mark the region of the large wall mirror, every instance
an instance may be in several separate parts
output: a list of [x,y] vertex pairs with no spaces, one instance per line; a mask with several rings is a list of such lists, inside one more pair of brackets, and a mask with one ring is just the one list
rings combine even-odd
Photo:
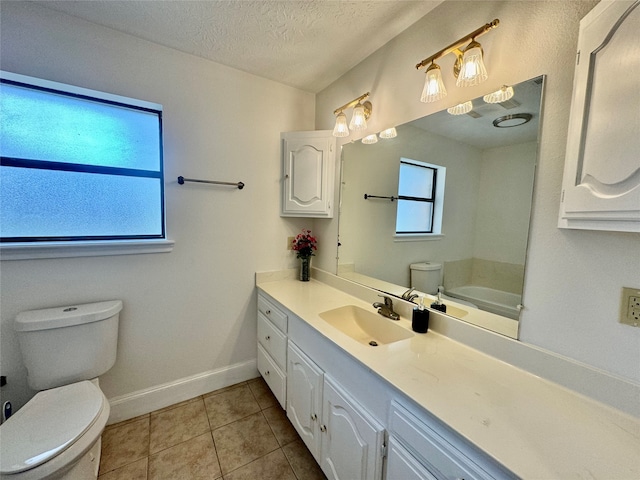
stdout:
[[473,110],[463,115],[452,115],[445,110],[396,127],[397,137],[368,144],[358,141],[343,146],[337,275],[400,297],[411,287],[425,294],[425,303],[432,304],[439,285],[448,314],[517,339],[519,314],[523,303],[522,296],[536,163],[544,76],[513,85],[514,96],[501,103],[486,103],[482,97],[472,100]]

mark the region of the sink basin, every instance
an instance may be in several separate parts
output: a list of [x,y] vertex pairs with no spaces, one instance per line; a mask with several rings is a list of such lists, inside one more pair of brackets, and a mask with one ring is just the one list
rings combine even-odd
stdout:
[[355,340],[361,343],[374,346],[388,344],[410,338],[414,335],[413,332],[404,328],[393,321],[378,314],[353,305],[348,305],[338,308],[320,313],[320,317],[331,325]]

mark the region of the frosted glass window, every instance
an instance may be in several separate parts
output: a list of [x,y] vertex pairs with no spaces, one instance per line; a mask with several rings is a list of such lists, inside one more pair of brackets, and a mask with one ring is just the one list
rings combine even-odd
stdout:
[[[399,168],[398,197],[396,216],[396,234],[401,235],[429,234],[434,233],[434,220],[441,220],[441,208],[437,209],[436,201],[438,197],[437,190],[439,169],[445,168],[413,160],[402,159]],[[442,189],[445,185],[441,181]],[[443,191],[439,197],[443,197]]]
[[164,218],[162,152],[162,106],[33,78],[1,72],[0,89],[0,236],[3,242],[151,239],[165,238]]

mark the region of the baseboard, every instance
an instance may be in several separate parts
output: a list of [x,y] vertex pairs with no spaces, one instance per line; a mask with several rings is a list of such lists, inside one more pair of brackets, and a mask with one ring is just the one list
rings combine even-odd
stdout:
[[256,358],[252,360],[205,372],[164,384],[109,399],[111,411],[107,424],[111,424],[139,416],[215,390],[258,377],[257,363]]

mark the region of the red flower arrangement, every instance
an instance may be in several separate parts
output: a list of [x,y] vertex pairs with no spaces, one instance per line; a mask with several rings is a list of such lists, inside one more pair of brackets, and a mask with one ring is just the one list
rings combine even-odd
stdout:
[[297,258],[303,258],[307,257],[314,256],[314,251],[317,250],[316,243],[317,245],[317,239],[311,235],[311,230],[306,229],[302,229],[302,233],[298,234],[294,239],[292,243],[292,249],[297,252]]

